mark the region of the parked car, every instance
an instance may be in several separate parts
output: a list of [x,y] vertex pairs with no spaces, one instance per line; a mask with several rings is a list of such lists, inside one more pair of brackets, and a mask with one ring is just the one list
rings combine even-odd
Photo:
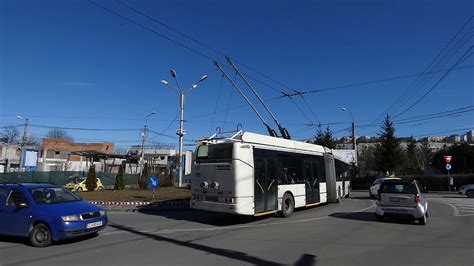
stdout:
[[370,198],[374,198],[377,196],[379,188],[380,188],[381,183],[385,180],[401,180],[400,178],[390,177],[379,177],[381,178],[377,178],[373,183],[371,187],[370,185],[369,192],[369,196]]
[[458,193],[461,195],[465,195],[470,198],[474,198],[474,184],[468,184],[470,185],[465,185],[460,187]]
[[378,199],[375,213],[377,221],[383,221],[385,216],[394,216],[407,217],[418,221],[422,225],[426,224],[428,216],[428,202],[423,192],[423,189],[417,180],[411,181],[406,181],[389,179],[391,180],[384,180],[381,184],[378,193]]
[[[86,186],[86,177],[82,177],[74,179],[73,180],[65,185],[63,186],[66,188],[72,191],[76,191],[80,192],[84,191],[88,191],[87,187]],[[96,178],[97,184],[97,188],[96,186],[95,190],[100,190],[104,189],[104,187],[100,179],[98,178]]]
[[32,245],[38,247],[44,247],[49,245],[54,241],[98,233],[101,230],[105,228],[108,222],[108,218],[106,212],[101,208],[83,200],[78,196],[68,190],[58,186],[50,184],[42,184],[25,183],[21,184],[0,184],[0,235],[4,235],[24,237],[28,237]]

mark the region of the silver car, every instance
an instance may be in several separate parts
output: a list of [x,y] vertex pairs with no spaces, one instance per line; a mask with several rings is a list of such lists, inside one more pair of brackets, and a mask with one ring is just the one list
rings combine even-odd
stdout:
[[468,184],[470,185],[465,185],[460,187],[458,193],[461,195],[465,195],[470,198],[474,198],[474,184]]
[[395,180],[400,180],[400,178],[388,177],[379,177],[381,178],[377,178],[373,183],[371,187],[370,185],[369,192],[369,197],[372,198],[376,197],[379,189],[382,182],[386,180],[397,179]]
[[383,221],[385,216],[394,216],[405,217],[417,220],[420,224],[424,225],[427,223],[428,213],[428,202],[423,192],[423,188],[417,181],[389,180],[385,180],[380,186],[378,193],[376,210],[375,211],[377,221]]

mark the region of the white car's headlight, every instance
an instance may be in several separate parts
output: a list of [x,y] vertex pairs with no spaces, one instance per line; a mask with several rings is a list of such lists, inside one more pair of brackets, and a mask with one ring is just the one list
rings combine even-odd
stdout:
[[101,216],[105,216],[106,215],[106,211],[102,210],[101,209],[100,214]]
[[79,221],[80,219],[78,215],[70,215],[66,216],[61,216],[62,220],[65,222],[75,221]]

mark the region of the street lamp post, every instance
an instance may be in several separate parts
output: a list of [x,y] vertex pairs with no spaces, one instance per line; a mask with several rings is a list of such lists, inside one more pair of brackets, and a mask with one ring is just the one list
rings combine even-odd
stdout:
[[28,118],[24,118],[24,117],[17,115],[19,116],[16,116],[17,119],[24,120],[24,129],[22,139],[20,146],[19,164],[19,170],[17,171],[21,172],[22,168],[22,162],[23,158],[22,157],[23,151],[23,147],[24,147],[26,143],[27,129],[29,122]]
[[[356,166],[358,165],[357,160],[357,147],[356,140],[355,129],[355,125],[353,117],[353,114],[351,110],[349,110],[350,114],[351,115],[351,119],[352,137],[352,141],[354,152],[354,162]],[[345,112],[348,111],[348,109],[342,106],[341,111]]]
[[208,75],[203,75],[200,79],[187,90],[185,91],[182,90],[179,84],[176,71],[172,69],[170,72],[171,75],[174,79],[176,83],[177,89],[171,86],[167,80],[162,80],[161,83],[166,86],[168,86],[178,92],[180,96],[180,127],[176,133],[179,137],[179,152],[178,157],[179,155],[178,166],[178,187],[182,187],[183,167],[183,162],[182,158],[183,154],[183,138],[186,133],[184,129],[184,106],[185,94],[196,88],[200,82],[202,82],[207,79]]
[[149,116],[156,114],[156,111],[154,111],[147,115],[146,114],[144,128],[142,134],[142,143],[141,152],[140,163],[143,164],[144,160],[144,150],[147,134],[147,121]]

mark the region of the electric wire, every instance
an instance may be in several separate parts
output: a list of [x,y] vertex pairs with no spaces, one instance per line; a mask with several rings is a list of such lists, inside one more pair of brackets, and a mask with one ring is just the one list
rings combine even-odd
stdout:
[[[423,99],[433,91],[436,87],[450,72],[451,71],[447,71],[435,84],[418,99],[412,104],[407,108],[401,112],[394,116],[394,118],[398,117],[402,115],[410,110],[415,106],[420,103]],[[461,62],[465,57],[473,48],[474,46],[471,46],[469,50],[461,56],[458,60],[451,68],[452,69],[453,68]]]

